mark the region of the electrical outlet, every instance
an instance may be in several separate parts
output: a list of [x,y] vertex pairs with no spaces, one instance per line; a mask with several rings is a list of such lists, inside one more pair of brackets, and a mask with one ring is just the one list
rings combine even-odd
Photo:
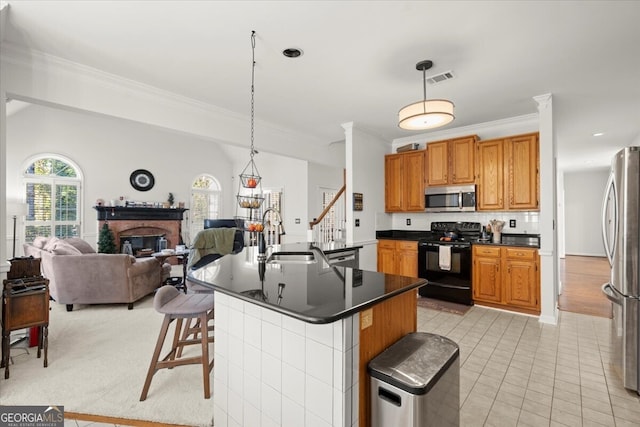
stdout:
[[411,225],[411,220],[412,219],[408,218],[406,220],[406,225],[409,226]]
[[295,224],[300,224],[300,220],[301,222],[300,218],[295,218]]
[[516,221],[515,219],[511,219],[509,222],[509,227],[512,228],[516,228]]
[[355,219],[355,227],[359,227],[360,225],[360,221],[359,219]]

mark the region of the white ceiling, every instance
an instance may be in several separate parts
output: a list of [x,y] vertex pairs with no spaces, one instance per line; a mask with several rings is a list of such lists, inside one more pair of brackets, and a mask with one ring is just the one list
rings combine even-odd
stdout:
[[[248,116],[251,73],[250,31],[256,30],[256,116],[277,126],[304,132],[329,143],[345,139],[341,124],[351,121],[390,141],[416,133],[397,128],[397,110],[422,98],[422,75],[414,65],[425,58],[435,62],[428,75],[452,71],[456,78],[427,88],[427,98],[448,98],[456,104],[455,119],[448,129],[538,112],[533,96],[553,93],[554,120],[558,147],[558,166],[564,170],[608,166],[612,153],[640,137],[640,2],[634,1],[196,1],[11,1],[3,36],[5,42],[21,45],[221,107]],[[285,58],[280,51],[291,46],[302,49],[305,55],[296,59]],[[594,132],[604,132],[604,136],[592,137]]]

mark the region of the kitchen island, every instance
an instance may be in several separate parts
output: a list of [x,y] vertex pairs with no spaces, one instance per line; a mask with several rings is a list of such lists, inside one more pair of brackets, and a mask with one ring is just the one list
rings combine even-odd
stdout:
[[380,352],[406,334],[416,330],[416,289],[426,284],[424,279],[397,276],[327,264],[316,256],[314,263],[303,257],[275,263],[259,262],[256,247],[246,247],[241,253],[225,256],[189,274],[190,280],[215,290],[215,357],[213,389],[214,421],[216,426],[249,425],[298,425],[341,426],[369,426],[369,383],[366,371],[366,364]]

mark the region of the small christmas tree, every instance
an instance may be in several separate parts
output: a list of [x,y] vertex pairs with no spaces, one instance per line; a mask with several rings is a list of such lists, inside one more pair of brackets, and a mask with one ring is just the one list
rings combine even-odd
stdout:
[[105,222],[102,227],[99,234],[98,243],[98,252],[111,254],[116,253],[115,238],[107,223]]

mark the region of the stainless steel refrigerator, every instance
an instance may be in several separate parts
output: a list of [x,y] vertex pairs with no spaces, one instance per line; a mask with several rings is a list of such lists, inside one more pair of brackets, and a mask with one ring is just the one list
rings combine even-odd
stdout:
[[618,152],[613,159],[611,173],[606,187],[603,205],[603,237],[605,249],[611,268],[610,282],[602,285],[602,291],[612,303],[613,309],[611,340],[612,362],[615,370],[622,379],[624,387],[639,393],[640,379],[640,265],[639,258],[640,226],[640,147],[628,147]]

